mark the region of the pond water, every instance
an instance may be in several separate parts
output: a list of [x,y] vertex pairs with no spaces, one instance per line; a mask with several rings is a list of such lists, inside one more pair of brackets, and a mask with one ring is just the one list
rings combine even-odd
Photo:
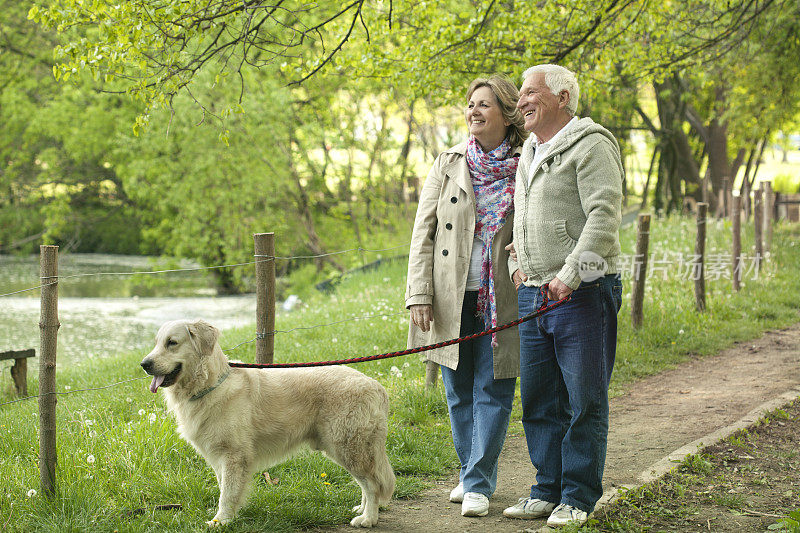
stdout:
[[[122,351],[149,350],[158,327],[167,320],[203,318],[221,329],[255,324],[255,295],[216,296],[211,273],[188,261],[168,261],[145,257],[86,254],[64,254],[59,257],[59,303],[58,361],[75,363],[116,354]],[[40,308],[39,290],[25,290],[39,286],[39,256],[15,257],[0,255],[0,351],[39,348],[39,330]],[[153,274],[131,274],[131,272],[191,269]],[[1,296],[23,290],[13,295]]]

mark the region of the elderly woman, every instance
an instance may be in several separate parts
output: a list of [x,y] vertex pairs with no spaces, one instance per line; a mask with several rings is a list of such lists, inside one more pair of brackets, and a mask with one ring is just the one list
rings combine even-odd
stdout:
[[[527,135],[523,128],[524,120],[516,106],[518,91],[512,83],[502,76],[475,79],[468,88],[465,116],[470,135],[468,140],[440,154],[435,161],[423,187],[414,225],[409,260],[406,300],[411,316],[409,346],[419,346],[475,333],[516,319],[517,300],[515,288],[507,269],[508,252],[504,248],[512,239],[514,186],[519,150]],[[519,368],[519,339],[516,327],[459,344],[427,352],[427,359],[441,365],[454,443],[461,466],[458,486],[452,490],[449,500],[462,503],[462,516],[485,516],[488,512],[488,499],[495,491],[498,460],[507,430]]]

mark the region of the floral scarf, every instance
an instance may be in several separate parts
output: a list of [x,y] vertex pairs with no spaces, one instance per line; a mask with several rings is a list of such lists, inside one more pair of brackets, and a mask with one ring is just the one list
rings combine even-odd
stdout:
[[[467,149],[467,163],[471,177],[476,200],[476,216],[475,235],[484,243],[478,296],[477,313],[483,317],[487,328],[497,327],[497,314],[494,285],[494,272],[492,262],[492,239],[503,225],[508,215],[513,209],[513,201],[515,185],[515,175],[519,158],[514,152],[507,138],[496,148],[485,154],[474,136],[470,136]],[[496,334],[492,334],[492,346],[497,347]]]

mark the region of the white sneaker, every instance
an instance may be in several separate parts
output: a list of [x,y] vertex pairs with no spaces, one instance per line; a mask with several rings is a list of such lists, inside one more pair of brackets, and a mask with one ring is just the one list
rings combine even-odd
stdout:
[[556,504],[535,498],[520,498],[517,504],[507,508],[503,511],[503,515],[510,518],[530,519],[541,518],[550,515],[553,510],[556,506]]
[[462,511],[461,512],[462,516],[469,517],[482,517],[487,515],[488,513],[489,504],[488,497],[482,494],[473,492],[468,492],[463,495]]
[[450,493],[449,498],[449,502],[460,503],[463,501],[464,495],[464,490],[463,483],[459,483]]
[[565,526],[569,524],[582,525],[586,523],[588,519],[588,514],[582,510],[566,504],[561,504],[555,508],[547,520],[547,524],[549,527],[556,528]]

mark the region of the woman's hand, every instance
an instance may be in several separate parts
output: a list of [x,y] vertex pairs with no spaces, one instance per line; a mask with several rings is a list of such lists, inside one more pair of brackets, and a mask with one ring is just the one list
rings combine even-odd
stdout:
[[410,316],[412,323],[419,327],[424,332],[428,332],[430,329],[430,324],[433,320],[432,305],[426,304],[419,304],[409,306],[410,312]]
[[513,242],[505,246],[505,250],[509,251],[510,256],[513,261],[517,261],[517,254],[516,252],[514,243]]

